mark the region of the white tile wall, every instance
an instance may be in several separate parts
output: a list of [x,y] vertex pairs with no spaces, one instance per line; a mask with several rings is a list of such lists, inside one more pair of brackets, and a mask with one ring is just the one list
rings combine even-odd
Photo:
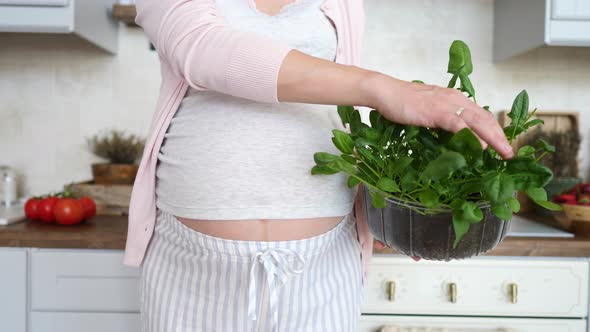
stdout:
[[[25,195],[57,190],[66,182],[90,179],[90,163],[100,161],[86,150],[83,138],[107,127],[114,127],[145,135],[153,112],[159,85],[159,66],[155,52],[148,51],[148,43],[140,29],[122,28],[119,55],[111,56],[77,39],[53,35],[0,34],[0,164],[9,164],[21,170],[21,193]],[[498,64],[492,63],[492,48],[493,0],[453,0],[445,1],[423,0],[365,0],[367,13],[364,55],[364,66],[407,80],[421,79],[429,83],[447,84],[449,76],[445,74],[449,46],[454,39],[461,39],[467,42],[472,51],[475,69],[472,78],[479,102],[491,105],[496,110],[509,108],[513,99],[521,89],[528,89],[532,106],[544,110],[581,111],[582,134],[588,139],[590,128],[590,48],[542,48]],[[584,142],[580,156],[582,176],[587,177],[589,142]]]
[[85,138],[105,128],[125,129],[132,133],[145,135],[154,109],[160,81],[159,74],[159,63],[155,52],[149,51],[149,43],[141,30],[122,27],[119,53],[116,57],[105,53],[77,38],[57,35],[0,34],[0,132],[0,164],[8,164],[20,170],[20,191],[22,195],[38,194],[61,189],[65,183],[91,179],[90,163],[101,161],[86,149]]

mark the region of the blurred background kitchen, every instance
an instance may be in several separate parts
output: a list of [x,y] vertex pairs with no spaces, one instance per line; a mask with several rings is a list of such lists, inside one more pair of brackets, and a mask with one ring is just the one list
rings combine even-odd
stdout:
[[[90,181],[93,177],[90,165],[106,161],[90,151],[86,139],[106,128],[115,128],[143,137],[147,135],[159,88],[159,61],[142,30],[112,17],[114,1],[97,1],[101,9],[92,15],[79,17],[74,25],[97,24],[79,33],[40,33],[0,32],[0,164],[14,169],[19,199],[61,190],[66,183]],[[524,88],[528,91],[532,108],[548,112],[562,112],[572,119],[569,130],[579,130],[582,138],[578,155],[568,162],[578,163],[578,179],[587,181],[590,169],[590,0],[457,0],[441,1],[365,0],[366,18],[363,58],[364,67],[377,70],[405,80],[419,79],[431,84],[445,85],[450,77],[445,74],[450,43],[457,38],[465,41],[471,49],[474,67],[471,77],[477,92],[477,99],[495,111],[509,110],[514,97]],[[415,263],[387,253],[377,256],[373,276],[368,286],[363,331],[402,331],[402,327],[438,327],[443,331],[507,331],[530,332],[588,331],[588,258],[590,254],[590,240],[566,238],[549,230],[546,238],[529,234],[522,238],[515,236],[497,256],[504,258],[445,265],[445,275],[431,285],[422,279],[423,289],[415,293],[402,282],[420,278],[419,265],[436,270],[442,266],[425,262]],[[124,224],[124,212],[115,222],[107,216],[96,216],[110,229],[92,229],[100,235],[77,235],[79,242],[69,239],[62,229],[58,235],[32,236],[26,222],[0,227],[0,248],[0,263],[0,331],[138,331],[137,270],[118,266],[126,229],[112,224]],[[476,295],[478,305],[462,304],[447,298],[447,281],[452,279],[464,301],[470,300],[466,290],[477,292],[478,271],[485,271],[485,278],[499,277],[504,282],[519,280],[519,300],[509,307],[515,292]],[[0,31],[10,31],[11,10],[20,2],[34,6],[35,1],[0,0]],[[64,286],[55,284],[64,270],[75,276],[72,265],[91,275]],[[133,3],[121,3],[116,16],[132,18]],[[398,306],[393,295],[412,294],[413,301]],[[427,302],[430,289],[444,305]],[[105,239],[108,232],[121,232],[114,241]],[[502,304],[482,304],[488,295]],[[91,0],[68,0],[78,7]],[[110,268],[121,269],[109,274],[104,271]],[[104,28],[106,37],[96,37]],[[104,260],[98,253],[109,254]],[[368,123],[368,112],[362,118]]]

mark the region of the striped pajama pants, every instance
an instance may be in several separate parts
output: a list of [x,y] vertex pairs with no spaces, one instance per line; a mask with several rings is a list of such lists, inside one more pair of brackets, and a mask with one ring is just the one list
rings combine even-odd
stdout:
[[184,225],[173,215],[158,209],[155,229],[144,260],[141,281],[141,319],[143,332],[194,332],[198,331],[241,332],[270,332],[274,331],[287,332],[357,332],[363,288],[360,249],[354,216],[349,213],[337,226],[325,233],[307,239],[284,241],[243,241],[224,239],[203,234]]

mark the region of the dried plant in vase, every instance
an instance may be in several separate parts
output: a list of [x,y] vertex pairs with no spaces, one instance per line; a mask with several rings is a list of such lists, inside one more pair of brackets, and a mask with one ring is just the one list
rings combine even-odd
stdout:
[[[581,136],[578,130],[552,131],[544,131],[540,127],[523,138],[523,145],[531,145],[540,139],[544,140],[549,144],[555,146],[555,152],[546,156],[539,162],[552,170],[554,177],[545,187],[546,192],[550,198],[567,190],[582,182],[578,174],[578,156],[581,140]],[[537,209],[541,213],[547,212],[543,209]]]
[[90,150],[97,156],[108,160],[110,162],[104,163],[96,163],[92,164],[92,168],[94,183],[99,184],[133,184],[138,168],[136,160],[141,157],[144,148],[145,140],[133,134],[126,134],[124,130],[110,129],[102,132],[86,139]]

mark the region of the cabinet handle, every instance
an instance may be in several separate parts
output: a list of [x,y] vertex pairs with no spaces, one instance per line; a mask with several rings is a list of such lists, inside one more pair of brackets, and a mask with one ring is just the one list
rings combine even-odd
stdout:
[[395,281],[390,281],[388,282],[387,283],[387,291],[388,299],[389,301],[393,302],[395,297],[396,285]]
[[508,285],[509,289],[510,303],[515,304],[517,303],[518,291],[518,287],[516,283],[511,283]]
[[456,283],[451,283],[448,285],[449,301],[452,303],[456,303],[457,299],[457,287]]

